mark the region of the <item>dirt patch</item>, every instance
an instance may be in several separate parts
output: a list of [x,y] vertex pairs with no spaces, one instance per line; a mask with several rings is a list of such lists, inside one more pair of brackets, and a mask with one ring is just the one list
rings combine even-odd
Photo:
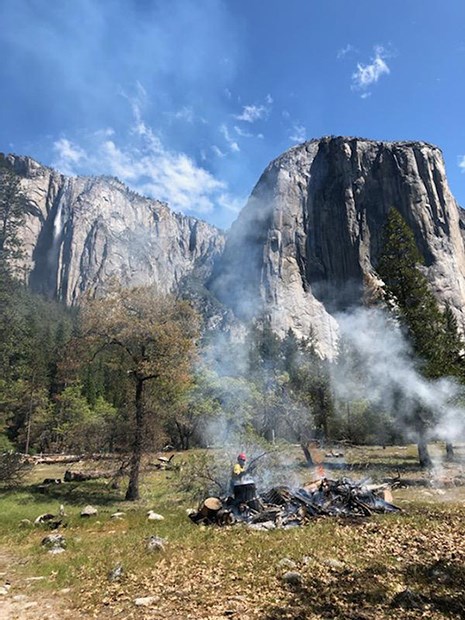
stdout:
[[59,591],[52,595],[41,592],[34,591],[34,584],[43,579],[42,576],[23,578],[17,577],[16,570],[19,560],[6,550],[0,548],[0,588],[8,590],[6,594],[0,594],[0,617],[4,620],[61,620],[72,617],[77,620],[86,620],[86,617],[79,613],[73,606],[69,597],[70,592],[68,589]]

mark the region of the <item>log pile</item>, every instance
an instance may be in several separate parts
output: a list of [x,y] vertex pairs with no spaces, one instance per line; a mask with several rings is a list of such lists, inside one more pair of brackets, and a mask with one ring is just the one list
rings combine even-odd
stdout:
[[241,522],[247,524],[253,529],[262,529],[287,528],[304,525],[317,517],[367,517],[375,513],[389,513],[401,511],[393,503],[389,488],[385,485],[370,485],[363,482],[355,482],[346,478],[335,480],[325,478],[295,490],[286,486],[276,486],[257,496],[255,486],[248,480],[246,492],[238,485],[233,488],[233,495],[223,498],[206,498],[197,511],[190,511],[189,516],[195,523],[205,524],[228,525]]

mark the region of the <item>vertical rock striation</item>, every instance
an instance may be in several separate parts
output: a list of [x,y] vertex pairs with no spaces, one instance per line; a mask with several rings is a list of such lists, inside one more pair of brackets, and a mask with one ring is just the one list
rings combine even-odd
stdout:
[[163,293],[175,290],[180,281],[189,274],[195,273],[207,276],[217,255],[223,251],[224,239],[221,231],[202,221],[172,212],[164,203],[137,195],[116,179],[105,177],[67,177],[26,157],[9,156],[2,159],[21,177],[22,188],[27,199],[27,216],[22,235],[26,256],[24,266],[31,288],[69,304],[74,304],[84,292],[103,290],[113,279],[124,285],[153,284]]
[[262,314],[268,315],[275,330],[282,335],[291,327],[300,337],[315,333],[322,355],[333,354],[338,325],[332,315],[360,301],[364,278],[369,277],[375,268],[381,245],[381,233],[389,208],[396,207],[412,229],[425,260],[425,271],[440,302],[450,304],[461,324],[465,325],[465,254],[459,208],[448,187],[442,155],[438,148],[422,142],[378,142],[353,138],[331,137],[307,142],[291,149],[271,163],[260,178],[248,202],[231,229],[222,258],[217,265],[210,286],[218,297],[233,308],[238,316],[245,318]]

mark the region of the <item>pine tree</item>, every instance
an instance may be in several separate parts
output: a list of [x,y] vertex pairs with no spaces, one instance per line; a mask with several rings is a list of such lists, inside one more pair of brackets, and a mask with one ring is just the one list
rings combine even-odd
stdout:
[[[420,361],[422,375],[431,379],[453,373],[459,358],[460,342],[453,315],[450,311],[442,313],[425,276],[419,268],[423,261],[416,244],[413,233],[397,210],[391,208],[384,229],[383,247],[377,270],[386,287],[386,300],[396,307],[414,352]],[[431,461],[426,446],[426,430],[432,419],[433,413],[418,406],[414,413],[412,421],[418,436],[419,461],[422,466],[431,466]]]

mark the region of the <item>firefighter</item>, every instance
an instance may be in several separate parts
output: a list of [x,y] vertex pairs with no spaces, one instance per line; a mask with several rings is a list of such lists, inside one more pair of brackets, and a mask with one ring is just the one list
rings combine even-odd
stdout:
[[245,465],[246,461],[246,457],[245,453],[241,452],[237,458],[237,462],[233,468],[231,482],[231,487],[238,483],[246,472]]

